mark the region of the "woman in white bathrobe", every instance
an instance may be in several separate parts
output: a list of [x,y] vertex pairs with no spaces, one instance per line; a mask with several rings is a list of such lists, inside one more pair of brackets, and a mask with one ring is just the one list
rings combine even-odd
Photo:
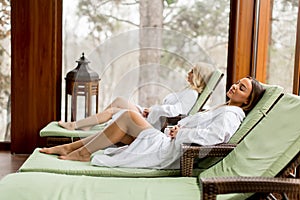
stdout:
[[154,105],[149,108],[143,108],[142,106],[133,104],[127,100],[121,97],[118,97],[109,105],[101,112],[89,117],[73,122],[58,122],[59,125],[69,130],[81,129],[84,130],[88,129],[93,126],[99,124],[106,122],[113,118],[113,120],[120,116],[124,110],[124,109],[139,112],[142,116],[146,118],[149,123],[155,128],[160,130],[162,127],[161,116],[168,117],[174,117],[180,114],[186,115],[192,108],[196,101],[198,97],[199,93],[201,93],[212,74],[213,70],[213,66],[206,63],[198,63],[188,72],[187,77],[188,87],[182,91],[171,93],[164,98],[162,104],[158,105]]
[[[58,154],[60,159],[86,161],[91,161],[92,164],[101,166],[150,168],[163,169],[179,169],[180,145],[183,143],[196,143],[202,145],[211,145],[228,142],[230,138],[237,129],[245,116],[245,113],[249,112],[260,98],[264,92],[263,88],[254,78],[246,77],[232,85],[227,94],[229,100],[225,105],[221,105],[207,111],[198,113],[192,116],[187,117],[181,120],[175,127],[171,129],[169,134],[167,135],[155,129],[138,113],[134,111],[129,111],[125,112],[117,119],[105,129],[102,132],[75,142],[54,147],[41,149],[40,152],[50,154]],[[119,142],[128,144],[128,146],[113,149],[108,147]],[[96,155],[91,158],[92,153],[98,150],[107,148],[103,155]]]

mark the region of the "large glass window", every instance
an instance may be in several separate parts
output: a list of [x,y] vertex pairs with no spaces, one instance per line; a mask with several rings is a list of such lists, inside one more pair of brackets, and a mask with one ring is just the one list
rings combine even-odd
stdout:
[[[100,79],[99,110],[102,110],[115,96],[125,96],[131,98],[138,103],[137,94],[143,86],[139,85],[139,81],[141,69],[148,66],[140,66],[139,57],[142,51],[147,51],[139,47],[139,36],[140,11],[138,1],[120,1],[64,0],[63,11],[63,74],[64,78],[69,71],[77,66],[76,60],[78,60],[83,51],[87,59],[90,61],[89,66],[100,75]],[[186,73],[193,63],[200,62],[209,62],[226,73],[230,4],[230,0],[218,0],[214,1],[200,0],[193,0],[188,2],[183,0],[176,1],[164,1],[163,16],[163,28],[161,34],[160,64],[159,77],[155,81],[160,88],[159,97],[157,103],[161,102],[163,97],[172,90],[179,90],[186,86]],[[220,85],[219,90],[220,97],[215,103],[217,103],[225,101],[225,77]],[[64,119],[65,103],[63,98],[62,103],[62,119]],[[65,96],[65,81],[63,80],[63,92],[62,97]],[[151,47],[146,50],[152,53]],[[153,72],[157,69],[153,68]]]
[[275,84],[280,85],[284,88],[286,92],[292,93],[293,85],[293,77],[295,57],[296,34],[297,28],[297,21],[299,1],[297,0],[274,0],[273,5],[271,23],[271,35],[269,53],[269,59],[267,67],[267,82],[271,84]]
[[10,96],[11,92],[10,88],[11,84],[11,51],[10,32],[11,28],[10,23],[10,0],[0,0],[0,58],[0,120],[0,141],[10,141],[10,122],[11,118],[10,116],[11,112],[10,105]]

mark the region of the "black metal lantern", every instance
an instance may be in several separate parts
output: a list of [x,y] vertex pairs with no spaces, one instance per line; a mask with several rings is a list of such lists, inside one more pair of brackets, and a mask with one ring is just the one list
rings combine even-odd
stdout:
[[67,73],[66,78],[65,76],[66,83],[65,106],[65,121],[68,121],[68,95],[71,95],[71,121],[76,121],[77,115],[77,96],[83,96],[85,100],[84,117],[89,117],[92,113],[92,98],[95,97],[96,99],[96,114],[98,111],[98,104],[99,84],[100,78],[99,80],[99,75],[88,66],[89,62],[85,57],[83,52],[79,60],[76,61],[78,64],[76,68]]

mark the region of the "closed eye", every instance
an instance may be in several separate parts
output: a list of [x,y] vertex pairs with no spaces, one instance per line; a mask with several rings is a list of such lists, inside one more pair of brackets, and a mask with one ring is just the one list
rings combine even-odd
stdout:
[[247,89],[245,85],[241,84],[240,89],[242,91],[246,91]]

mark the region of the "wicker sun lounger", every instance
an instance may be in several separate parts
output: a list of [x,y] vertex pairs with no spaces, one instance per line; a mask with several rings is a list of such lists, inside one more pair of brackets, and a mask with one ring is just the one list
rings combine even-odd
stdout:
[[[48,155],[40,153],[37,148],[21,167],[18,171],[25,172],[35,171],[38,172],[50,172],[54,173],[82,175],[99,176],[131,177],[152,177],[175,176],[180,176],[180,170],[168,170],[146,169],[137,169],[115,168],[101,167],[93,166],[88,163],[84,163],[77,161],[66,161],[57,159],[57,156],[53,155]],[[236,144],[240,142],[241,138],[245,137],[249,132],[252,129],[258,124],[260,120],[265,117],[269,110],[276,104],[277,100],[281,97],[283,89],[281,87],[268,85],[266,87],[266,91],[263,97],[256,106],[247,116],[240,128],[234,135],[234,137],[240,140],[234,139],[232,143]],[[223,157],[217,157],[215,158],[209,158],[203,159],[198,162],[198,166],[195,166],[194,174],[192,175],[196,176],[202,171],[213,165]],[[187,157],[189,151],[185,151],[184,157]],[[194,160],[194,157],[191,157],[189,164]],[[234,146],[233,144],[229,144],[230,147]]]
[[[202,172],[198,177],[170,177],[148,178],[129,178],[78,176],[38,172],[22,172],[9,175],[0,181],[0,199],[50,199],[54,200],[63,199],[67,197],[74,199],[107,199],[111,200],[120,199],[173,199],[214,199],[218,193],[217,199],[246,199],[250,197],[253,199],[269,196],[271,191],[274,196],[280,195],[287,196],[291,199],[299,199],[299,190],[300,186],[299,173],[300,128],[299,127],[300,97],[288,94],[284,94],[269,112],[231,152],[226,157],[216,164]],[[292,174],[296,178],[287,178]]]

